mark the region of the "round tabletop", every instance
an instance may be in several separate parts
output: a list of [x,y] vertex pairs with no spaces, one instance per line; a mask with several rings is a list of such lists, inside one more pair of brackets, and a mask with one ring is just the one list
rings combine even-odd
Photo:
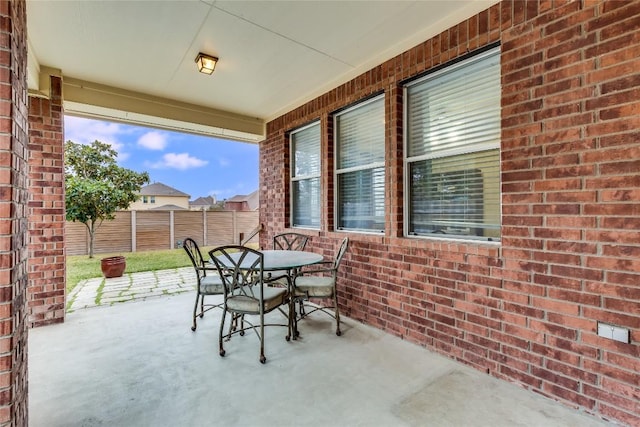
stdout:
[[296,268],[317,263],[323,261],[323,256],[316,253],[304,251],[282,250],[263,250],[264,259],[263,270],[282,270]]
[[[260,252],[263,254],[263,271],[286,270],[302,267],[308,265],[319,263],[324,259],[322,255],[313,252],[289,250],[265,250]],[[256,258],[254,254],[248,254],[242,264],[246,264],[248,267],[252,265]],[[229,254],[232,258],[237,259],[235,255],[239,256],[240,252]]]

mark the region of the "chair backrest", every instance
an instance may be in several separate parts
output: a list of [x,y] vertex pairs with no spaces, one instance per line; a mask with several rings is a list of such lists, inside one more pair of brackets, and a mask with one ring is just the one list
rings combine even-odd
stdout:
[[235,296],[242,296],[254,299],[263,300],[263,292],[262,279],[264,258],[261,252],[245,246],[237,245],[228,245],[212,249],[209,254],[218,271],[223,283],[225,290],[225,299],[231,294]]
[[333,268],[337,271],[337,270],[348,247],[349,239],[348,237],[345,237],[342,242],[339,248],[335,259]]
[[206,276],[205,263],[200,250],[197,243],[191,238],[186,238],[183,243],[183,247],[188,255],[199,278]]
[[308,236],[299,233],[290,232],[278,234],[273,237],[273,250],[304,250],[305,247],[308,241]]

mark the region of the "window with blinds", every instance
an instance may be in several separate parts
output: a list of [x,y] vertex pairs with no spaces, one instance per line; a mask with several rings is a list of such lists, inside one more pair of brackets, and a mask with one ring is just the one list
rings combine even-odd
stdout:
[[488,240],[500,240],[500,115],[501,96],[499,47],[426,76],[405,86],[405,136],[406,234],[411,235],[441,235]]
[[291,225],[296,227],[320,228],[320,223],[321,196],[320,191],[321,164],[320,145],[320,123],[316,122],[290,134],[291,157],[292,161],[291,170]]
[[334,116],[336,168],[336,229],[376,232],[384,232],[385,220],[385,128],[384,96],[382,95],[357,105]]

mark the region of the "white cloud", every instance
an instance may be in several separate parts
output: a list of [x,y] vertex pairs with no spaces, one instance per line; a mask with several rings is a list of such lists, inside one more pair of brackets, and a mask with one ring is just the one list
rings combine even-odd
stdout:
[[187,153],[168,153],[163,156],[161,161],[154,163],[146,163],[150,168],[159,169],[172,169],[185,170],[202,167],[208,164],[208,161],[196,158],[191,156]]
[[124,148],[124,144],[120,141],[119,136],[129,133],[125,126],[115,123],[93,120],[71,116],[65,116],[64,124],[65,136],[65,141],[70,140],[76,143],[89,144],[97,140],[110,145],[118,152],[118,160],[124,160],[129,154],[119,152]]
[[219,158],[218,161],[220,167],[227,167],[231,165],[231,163],[229,159],[225,158]]
[[121,162],[123,162],[127,160],[131,157],[131,154],[127,152],[118,152],[117,156],[117,160]]
[[157,150],[162,151],[167,145],[167,135],[164,133],[153,131],[143,134],[138,140],[138,145],[150,150]]

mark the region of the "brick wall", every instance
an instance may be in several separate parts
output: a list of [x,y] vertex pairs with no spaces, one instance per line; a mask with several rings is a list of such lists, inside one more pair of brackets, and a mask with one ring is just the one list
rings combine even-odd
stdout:
[[26,155],[28,142],[26,65],[27,57],[26,4],[22,1],[0,1],[0,234],[0,425],[28,425],[27,392],[27,301],[27,160]]
[[30,327],[63,322],[65,315],[65,235],[64,230],[65,218],[64,169],[64,122],[62,100],[62,80],[58,77],[51,77],[51,89],[49,98],[30,97],[29,104],[29,277],[28,309]]
[[[266,247],[273,235],[289,227],[288,142],[286,132],[314,120],[321,119],[323,164],[321,231],[311,232],[310,249],[332,256],[341,238],[348,234],[352,241],[340,274],[341,307],[346,315],[443,354],[493,375],[597,416],[628,425],[640,425],[640,174],[640,77],[640,1],[504,1],[267,124],[267,137],[260,147],[261,223],[267,226],[260,243]],[[494,244],[438,239],[403,238],[402,89],[399,82],[497,41],[502,45],[502,243]],[[385,236],[333,232],[332,112],[381,91],[386,95],[387,228]],[[596,335],[598,320],[631,329],[631,342],[626,345]]]

